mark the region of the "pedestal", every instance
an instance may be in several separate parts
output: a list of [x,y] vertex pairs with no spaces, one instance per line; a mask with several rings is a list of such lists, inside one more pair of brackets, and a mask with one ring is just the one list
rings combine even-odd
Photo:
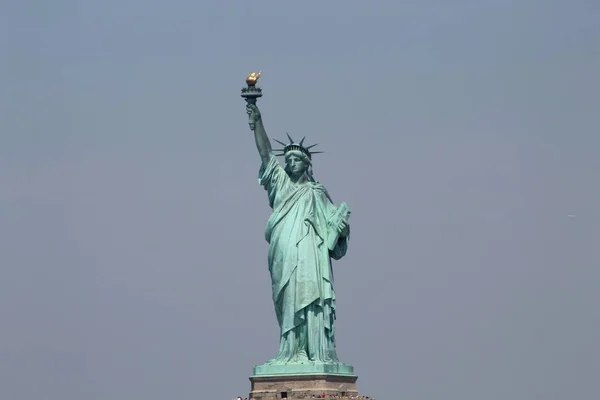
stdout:
[[357,396],[358,394],[356,387],[357,376],[329,374],[323,374],[319,375],[289,375],[267,376],[254,376],[250,377],[251,385],[250,400],[264,400],[287,399],[291,400],[310,399],[317,395],[338,396]]
[[255,366],[253,370],[253,376],[258,376],[303,375],[338,375],[355,376],[353,366],[337,362],[338,363],[314,363],[299,363],[277,364],[267,364]]

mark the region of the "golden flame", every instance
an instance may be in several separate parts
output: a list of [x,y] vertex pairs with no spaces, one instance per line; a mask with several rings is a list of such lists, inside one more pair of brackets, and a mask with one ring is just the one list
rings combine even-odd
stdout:
[[262,72],[257,72],[259,73],[253,72],[246,77],[246,83],[250,86],[255,86],[259,78],[262,74]]

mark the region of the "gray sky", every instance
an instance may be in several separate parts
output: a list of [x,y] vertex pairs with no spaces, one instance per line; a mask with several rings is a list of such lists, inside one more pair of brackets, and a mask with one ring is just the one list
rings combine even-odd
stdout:
[[314,158],[315,177],[327,186],[335,202],[346,201],[352,209],[352,238],[347,256],[335,264],[338,305],[338,351],[342,360],[355,366],[360,392],[383,399],[565,400],[597,398],[600,372],[600,209],[600,112],[600,3],[591,0],[499,1],[157,1],[151,0],[57,1],[7,0],[0,7],[0,398],[10,400],[226,399],[247,394],[252,366],[273,357],[277,348],[277,326],[272,306],[263,232],[269,212],[266,194],[256,181],[259,162],[240,94],[247,72],[263,69],[261,110],[271,137],[304,136],[326,153]]

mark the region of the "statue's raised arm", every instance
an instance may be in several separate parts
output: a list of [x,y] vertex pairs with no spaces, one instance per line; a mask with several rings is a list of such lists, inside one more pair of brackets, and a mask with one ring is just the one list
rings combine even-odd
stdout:
[[263,164],[266,165],[269,161],[272,149],[262,121],[261,114],[256,104],[248,104],[246,107],[247,113],[249,117],[249,123],[250,129],[254,131],[255,140],[257,148]]
[[256,86],[258,80],[262,73],[253,72],[246,77],[247,88],[242,89],[242,97],[247,101],[246,111],[249,117],[249,125],[251,130],[254,131],[256,145],[263,164],[266,165],[269,161],[272,149],[262,121],[261,114],[256,104],[257,99],[262,96],[262,90]]

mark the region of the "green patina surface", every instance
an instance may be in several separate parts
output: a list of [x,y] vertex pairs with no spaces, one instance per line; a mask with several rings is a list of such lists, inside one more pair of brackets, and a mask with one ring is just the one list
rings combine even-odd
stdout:
[[259,184],[265,188],[272,213],[266,225],[265,238],[269,244],[268,267],[272,283],[272,296],[276,315],[280,330],[280,343],[277,355],[263,365],[254,367],[255,376],[276,375],[327,374],[354,375],[353,367],[340,362],[336,353],[335,334],[336,304],[332,260],[339,260],[346,254],[350,229],[348,222],[350,211],[343,202],[336,207],[324,186],[314,179],[312,168],[312,146],[304,146],[304,139],[296,143],[288,134],[289,143],[278,142],[284,147],[278,150],[285,159],[284,167],[280,165],[266,133],[256,101],[262,94],[260,89],[252,86],[242,92],[242,97],[246,98],[250,129],[254,132],[256,144],[261,161],[258,176]]
[[267,364],[254,367],[254,376],[261,376],[284,375],[294,376],[303,375],[332,375],[355,376],[353,366],[343,364],[338,362],[339,363],[321,364],[316,363],[296,364],[291,363],[280,365],[271,365]]

